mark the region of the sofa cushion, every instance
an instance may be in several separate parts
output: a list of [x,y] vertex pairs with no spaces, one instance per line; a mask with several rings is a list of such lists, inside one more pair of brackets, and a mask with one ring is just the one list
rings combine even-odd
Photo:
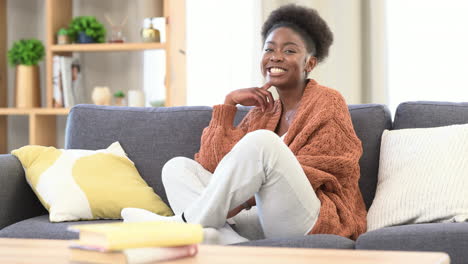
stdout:
[[391,129],[391,116],[389,110],[385,105],[373,104],[363,104],[361,105],[349,105],[349,109],[351,116],[353,125],[357,135],[362,142],[363,154],[359,162],[360,165],[361,175],[359,182],[360,189],[368,210],[374,198],[377,182],[377,178],[379,166],[380,146],[381,138],[382,134],[385,129]]
[[418,251],[439,251],[449,253],[452,264],[465,263],[468,258],[468,227],[468,223],[431,223],[429,224],[416,224],[383,228],[362,234],[356,241],[356,249],[389,250]]
[[343,249],[354,249],[355,241],[340,236],[334,235],[316,234],[318,235],[311,235],[296,237],[277,239],[267,239],[251,241],[237,244],[235,245],[244,246],[251,246],[274,247],[285,247],[308,248],[320,248]]
[[50,223],[48,215],[43,215],[21,221],[6,227],[0,230],[0,237],[13,238],[23,238],[46,239],[78,239],[78,234],[74,232],[67,231],[67,227],[71,225],[93,224],[100,223],[121,222],[121,220],[104,220],[82,221],[72,221],[68,222]]
[[397,108],[393,125],[393,129],[414,128],[419,128],[436,127],[457,124],[463,124],[468,123],[468,103],[437,102],[425,101],[414,101],[410,102],[401,103]]
[[438,222],[464,222],[468,220],[468,201],[467,197],[468,181],[467,173],[468,167],[468,124],[429,128],[413,128],[384,131],[382,138],[380,163],[376,196],[368,213],[367,217],[368,231],[396,225]]

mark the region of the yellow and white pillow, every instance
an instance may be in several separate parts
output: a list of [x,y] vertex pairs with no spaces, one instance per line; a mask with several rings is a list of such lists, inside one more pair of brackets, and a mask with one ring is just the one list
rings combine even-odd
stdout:
[[161,215],[173,215],[172,211],[140,176],[133,162],[129,159],[119,143],[115,142],[105,149],[95,151],[72,149],[66,150],[40,146],[26,146],[11,152],[21,161],[24,168],[27,180],[35,193],[49,213],[51,222],[99,219],[121,219],[120,213],[123,208],[129,207],[142,208]]

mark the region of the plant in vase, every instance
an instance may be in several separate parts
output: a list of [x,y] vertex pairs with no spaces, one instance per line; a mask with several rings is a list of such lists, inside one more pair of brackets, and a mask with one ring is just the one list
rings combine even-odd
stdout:
[[120,90],[115,93],[114,92],[115,104],[117,106],[122,106],[124,105],[124,101],[125,95],[123,91]]
[[16,67],[16,88],[15,97],[16,107],[27,108],[40,107],[40,85],[39,68],[38,64],[43,58],[45,53],[43,43],[36,39],[23,39],[14,43],[10,50],[8,52],[8,60],[10,65]]
[[57,44],[61,45],[65,44],[69,44],[71,43],[70,38],[71,31],[66,28],[61,28],[57,33]]
[[69,26],[69,30],[71,31],[72,38],[75,42],[80,43],[104,43],[105,41],[106,30],[102,24],[93,16],[79,16],[74,18],[71,22]]

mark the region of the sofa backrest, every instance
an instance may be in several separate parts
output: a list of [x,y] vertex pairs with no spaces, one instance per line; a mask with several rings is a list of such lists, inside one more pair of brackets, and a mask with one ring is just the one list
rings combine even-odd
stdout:
[[410,102],[401,103],[396,110],[393,129],[437,127],[457,124],[464,124],[468,123],[468,103],[439,102],[427,101],[414,101]]
[[[138,170],[147,183],[167,202],[166,196],[161,180],[161,170],[166,161],[177,156],[183,156],[192,158],[199,148],[202,131],[208,124],[211,118],[212,107],[136,108],[87,105],[76,105],[70,112],[67,123],[65,148],[82,149],[99,149],[106,148],[115,141],[119,141],[131,160],[135,163]],[[350,105],[349,107],[354,127],[358,136],[362,141],[364,152],[360,161],[361,171],[360,187],[368,208],[374,197],[377,179],[381,135],[384,129],[390,129],[391,121],[388,109],[384,105],[369,104],[367,105]],[[240,107],[234,123],[238,124],[248,111],[249,107]]]
[[377,184],[379,164],[381,138],[382,134],[385,129],[391,129],[392,125],[391,115],[387,106],[378,104],[364,104],[360,105],[349,105],[349,108],[353,125],[357,135],[361,139],[363,150],[363,154],[359,162],[361,173],[359,184],[367,209],[369,208],[374,198]]

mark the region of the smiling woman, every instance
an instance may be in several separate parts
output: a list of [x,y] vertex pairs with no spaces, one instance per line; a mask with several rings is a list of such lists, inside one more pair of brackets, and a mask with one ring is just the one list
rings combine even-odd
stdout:
[[[126,221],[160,220],[198,223],[205,227],[205,242],[228,244],[263,238],[278,238],[322,233],[338,235],[355,239],[366,230],[366,211],[358,185],[360,175],[358,162],[362,153],[361,143],[354,131],[346,103],[339,92],[321,85],[306,76],[327,56],[333,37],[326,23],[315,10],[295,5],[287,5],[275,10],[263,25],[264,52],[260,67],[267,82],[261,87],[242,88],[231,92],[225,98],[224,104],[214,106],[210,125],[203,131],[200,149],[194,160],[177,156],[166,163],[162,172],[163,182],[170,205],[176,215],[172,217],[163,217],[140,209],[128,208],[121,213]],[[253,107],[237,127],[233,126],[238,104]],[[274,85],[280,97],[275,101],[269,90]]]

